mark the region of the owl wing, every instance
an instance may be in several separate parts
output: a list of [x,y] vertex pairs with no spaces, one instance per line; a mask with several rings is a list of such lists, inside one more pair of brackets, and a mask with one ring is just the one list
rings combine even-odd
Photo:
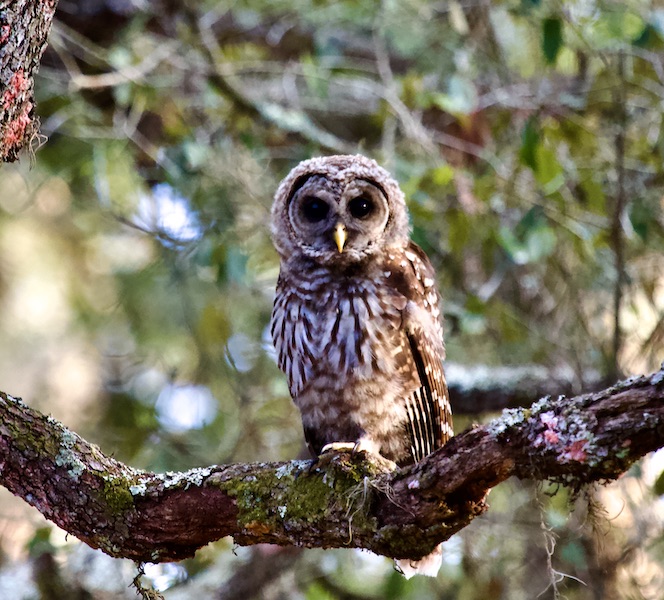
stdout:
[[402,356],[413,372],[415,390],[404,399],[408,416],[408,431],[413,459],[417,462],[444,444],[453,435],[451,411],[448,390],[442,363],[444,356],[443,336],[440,318],[440,301],[434,278],[434,270],[424,252],[412,241],[401,257],[396,257],[391,266],[393,286],[408,299],[404,312],[404,338]]

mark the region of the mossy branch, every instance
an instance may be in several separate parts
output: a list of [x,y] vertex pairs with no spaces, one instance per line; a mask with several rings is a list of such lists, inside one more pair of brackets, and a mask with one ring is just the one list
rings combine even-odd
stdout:
[[362,547],[390,557],[419,558],[486,510],[486,491],[511,476],[538,480],[551,479],[579,488],[588,482],[614,480],[640,457],[664,445],[664,368],[653,375],[629,379],[601,392],[571,398],[541,399],[527,409],[511,409],[485,426],[471,428],[416,465],[389,473],[364,457],[338,454],[326,466],[306,461],[209,466],[180,473],[159,474],[136,470],[109,457],[58,422],[35,411],[16,398],[0,392],[0,483],[35,507],[49,519],[84,542],[111,555],[153,562],[184,559],[207,543],[230,534],[239,545],[263,543],[311,547]]

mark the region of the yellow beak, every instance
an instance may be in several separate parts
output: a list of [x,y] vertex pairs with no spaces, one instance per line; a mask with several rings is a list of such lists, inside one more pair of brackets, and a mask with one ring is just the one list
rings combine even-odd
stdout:
[[347,232],[345,227],[342,223],[338,223],[335,228],[333,235],[334,240],[337,246],[339,253],[342,253],[347,239]]

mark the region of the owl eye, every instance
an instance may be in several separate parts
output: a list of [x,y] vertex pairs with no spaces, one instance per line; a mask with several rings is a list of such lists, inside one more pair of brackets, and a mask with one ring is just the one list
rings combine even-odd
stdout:
[[365,218],[371,214],[374,210],[375,206],[372,200],[364,196],[360,196],[352,199],[348,204],[348,208],[350,213],[354,218],[361,219]]
[[313,196],[307,196],[303,201],[301,207],[301,211],[305,219],[311,223],[316,223],[322,221],[327,215],[329,211],[329,206],[325,201]]

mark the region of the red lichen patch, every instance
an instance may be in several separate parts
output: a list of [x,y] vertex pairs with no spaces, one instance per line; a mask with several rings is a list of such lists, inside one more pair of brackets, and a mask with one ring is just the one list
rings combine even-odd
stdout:
[[552,411],[547,411],[539,415],[540,421],[545,427],[544,431],[538,434],[533,443],[535,447],[542,447],[557,454],[561,463],[574,462],[586,462],[589,442],[589,435],[587,431],[571,421],[569,416],[557,415]]
[[586,448],[588,444],[588,440],[581,439],[573,442],[569,447],[566,452],[562,453],[562,458],[568,461],[586,462],[587,457]]
[[42,2],[42,9],[46,15],[47,23],[51,21],[55,12],[57,2],[54,0],[47,0],[44,2]]
[[29,85],[29,79],[25,77],[23,68],[21,68],[14,73],[9,82],[7,88],[3,93],[2,100],[4,109],[6,110],[13,104],[16,99],[28,89]]
[[10,26],[6,24],[0,27],[0,44],[4,44],[7,40],[9,38],[10,32]]
[[32,102],[27,102],[21,115],[7,124],[2,137],[2,146],[8,148],[12,148],[16,146],[21,146],[25,137],[26,131],[31,122],[31,119],[29,115],[32,108]]
[[541,434],[538,435],[534,442],[535,447],[540,447],[544,445],[545,447],[550,448],[559,442],[559,435],[555,430],[559,423],[559,418],[551,411],[540,414],[540,420],[546,427],[545,431]]

